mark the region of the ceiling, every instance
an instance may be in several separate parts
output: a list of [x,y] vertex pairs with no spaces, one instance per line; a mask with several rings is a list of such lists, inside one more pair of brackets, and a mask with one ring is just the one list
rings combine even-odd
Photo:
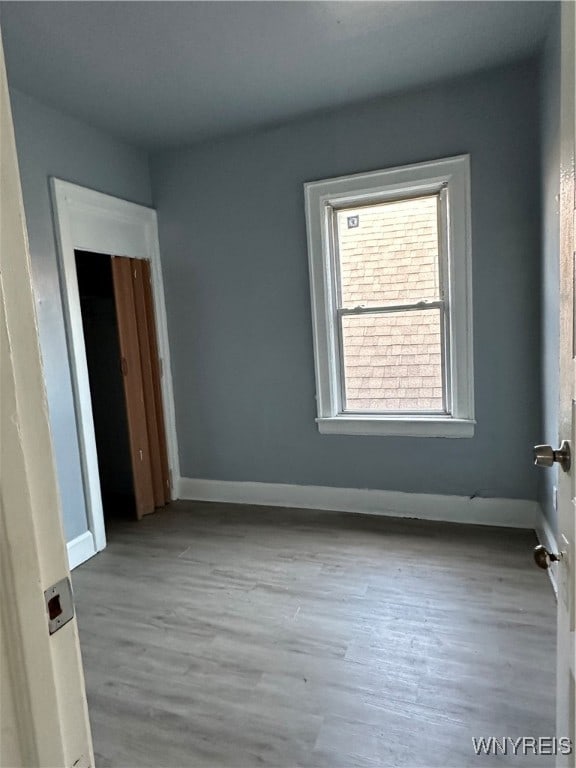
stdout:
[[411,88],[534,54],[541,44],[555,4],[550,2],[421,2],[420,1],[337,2],[2,2],[0,13],[10,85],[128,141],[149,148],[190,143],[210,137],[283,121],[293,117]]

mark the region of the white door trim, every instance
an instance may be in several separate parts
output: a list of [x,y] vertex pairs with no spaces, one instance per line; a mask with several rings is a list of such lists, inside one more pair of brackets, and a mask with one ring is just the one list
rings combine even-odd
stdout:
[[73,539],[67,543],[68,562],[70,570],[72,570],[93,556],[97,551],[95,544],[95,538],[92,532],[88,530]]
[[[179,460],[166,314],[157,225],[157,216],[155,210],[79,186],[53,177],[51,184],[63,302],[73,389],[76,409],[76,418],[90,537],[83,534],[69,543],[70,566],[74,567],[106,546],[106,541],[90,390],[75,260],[75,249],[127,257],[149,259],[151,266],[158,344],[163,374],[161,380],[169,464],[172,478],[179,477]],[[79,555],[84,558],[75,563]]]

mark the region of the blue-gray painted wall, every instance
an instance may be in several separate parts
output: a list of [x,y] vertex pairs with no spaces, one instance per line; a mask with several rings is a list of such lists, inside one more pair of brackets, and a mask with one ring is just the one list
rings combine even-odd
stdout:
[[63,314],[48,177],[54,176],[135,202],[150,205],[151,193],[147,155],[77,121],[43,105],[16,90],[11,90],[11,100],[31,255],[33,286],[36,300],[41,350],[45,375],[50,420],[66,537],[69,541],[87,530],[86,511]]
[[[540,435],[540,327],[539,318],[540,246],[539,105],[537,64],[529,61],[411,93],[386,98],[247,135],[153,155],[151,162],[154,202],[158,210],[174,381],[182,474],[189,477],[536,499],[537,477],[531,462],[531,447]],[[315,391],[303,189],[306,181],[411,163],[468,152],[471,156],[472,200],[476,436],[472,439],[437,439],[319,435],[315,423]]]
[[[542,396],[542,424],[540,442],[555,445],[559,444],[558,421],[559,389],[559,206],[558,196],[560,181],[560,14],[558,10],[547,39],[541,62],[540,107],[541,142],[542,239],[541,295],[542,317],[542,363],[541,374]],[[557,515],[554,505],[554,488],[557,484],[558,472],[556,467],[539,473],[539,494],[544,513],[553,531],[557,532]]]

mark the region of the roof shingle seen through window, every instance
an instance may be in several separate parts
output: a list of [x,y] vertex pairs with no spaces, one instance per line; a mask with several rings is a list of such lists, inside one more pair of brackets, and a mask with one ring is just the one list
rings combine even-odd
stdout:
[[[337,215],[342,307],[406,305],[440,298],[438,258],[438,197],[432,196],[339,211]],[[343,339],[346,409],[352,411],[372,410],[387,411],[443,411],[441,317],[438,309],[389,313],[348,316],[343,317]],[[358,225],[352,228],[347,227],[350,216],[358,217]]]

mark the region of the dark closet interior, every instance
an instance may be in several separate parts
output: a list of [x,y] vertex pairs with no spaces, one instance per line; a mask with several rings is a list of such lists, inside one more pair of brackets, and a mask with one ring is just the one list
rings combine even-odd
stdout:
[[122,374],[111,260],[110,255],[75,251],[79,292],[90,387],[104,513],[106,518],[119,517],[134,518],[135,498],[128,435],[128,426]]

